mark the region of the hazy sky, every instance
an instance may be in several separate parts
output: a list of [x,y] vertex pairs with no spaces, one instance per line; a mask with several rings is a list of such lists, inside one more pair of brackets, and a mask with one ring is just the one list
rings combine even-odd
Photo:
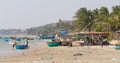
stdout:
[[74,18],[72,18],[75,14],[75,13],[78,9],[82,7],[87,7],[85,8],[91,9],[100,8],[101,6],[105,6],[109,8],[110,10],[112,6],[118,5],[120,4],[120,0],[0,0],[0,29],[8,29],[10,28],[14,29],[12,28],[19,29],[17,28],[22,29],[24,29],[32,27],[41,26],[49,23],[53,23],[58,22],[59,19],[66,20],[71,20]]

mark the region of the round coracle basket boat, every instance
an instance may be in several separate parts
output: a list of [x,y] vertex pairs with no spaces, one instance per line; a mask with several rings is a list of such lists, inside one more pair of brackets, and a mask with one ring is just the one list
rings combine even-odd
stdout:
[[115,45],[115,47],[113,47],[117,50],[120,50],[120,45]]
[[50,47],[59,46],[60,44],[60,42],[47,42],[47,45]]
[[27,47],[24,45],[16,45],[16,49],[25,49]]

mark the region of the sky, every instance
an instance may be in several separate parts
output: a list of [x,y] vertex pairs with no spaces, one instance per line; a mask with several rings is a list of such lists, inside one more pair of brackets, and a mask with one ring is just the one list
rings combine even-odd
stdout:
[[103,6],[107,7],[110,11],[112,7],[113,6],[118,5],[120,4],[120,0],[0,0],[0,29],[28,29],[26,28],[36,27],[51,23],[55,23],[58,22],[59,19],[66,20],[73,20],[73,16],[75,15],[76,11],[83,7],[86,7],[88,9],[92,9],[90,10],[97,8],[99,8]]

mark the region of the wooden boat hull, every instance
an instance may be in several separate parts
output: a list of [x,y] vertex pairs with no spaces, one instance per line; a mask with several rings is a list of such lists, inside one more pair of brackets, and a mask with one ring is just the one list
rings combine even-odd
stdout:
[[16,49],[25,49],[27,47],[24,45],[16,45]]
[[47,45],[50,47],[59,46],[60,44],[60,42],[47,42]]

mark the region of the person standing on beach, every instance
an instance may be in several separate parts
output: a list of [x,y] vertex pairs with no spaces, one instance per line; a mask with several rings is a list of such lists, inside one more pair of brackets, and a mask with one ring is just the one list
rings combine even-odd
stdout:
[[26,39],[25,41],[25,45],[28,49],[28,39]]
[[17,45],[17,44],[16,40],[14,40],[13,43],[12,47],[15,48],[13,47]]

